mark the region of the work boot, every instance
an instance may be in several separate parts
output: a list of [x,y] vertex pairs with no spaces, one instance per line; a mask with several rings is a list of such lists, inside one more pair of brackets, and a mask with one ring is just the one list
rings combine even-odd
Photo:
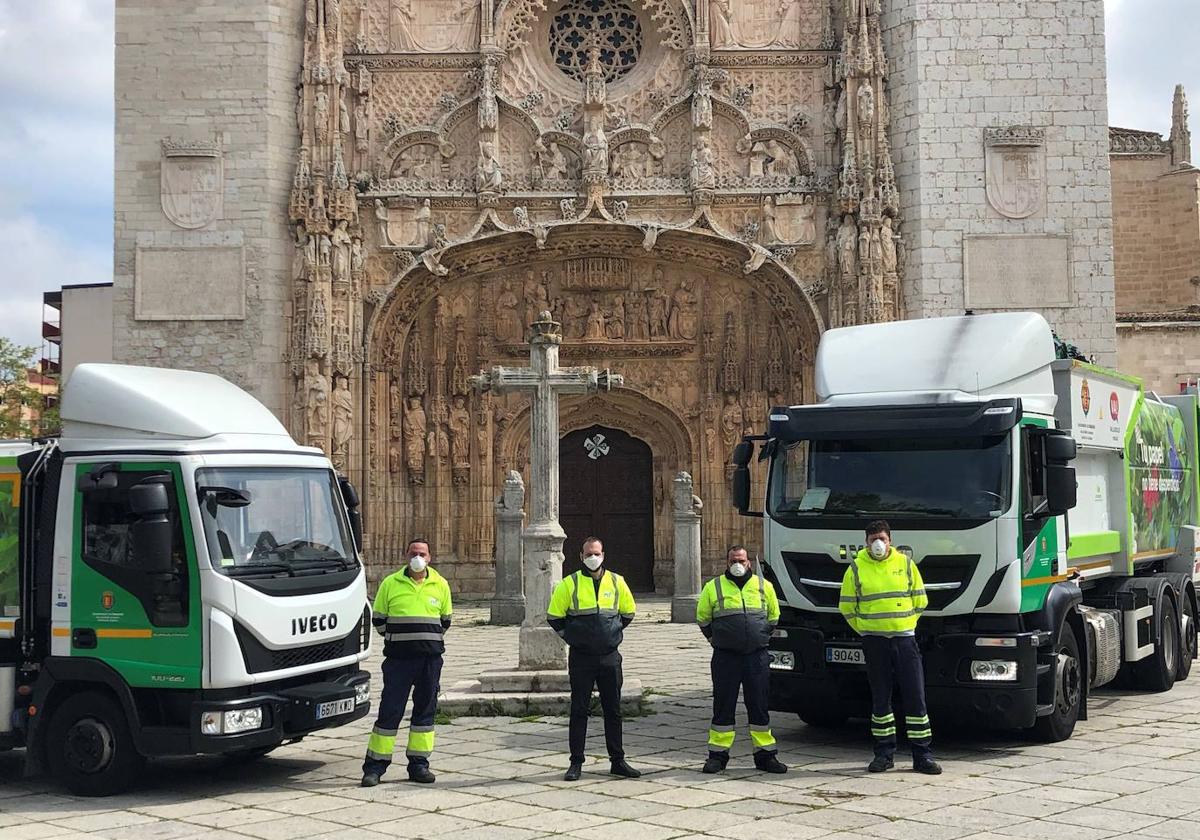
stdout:
[[881,756],[876,756],[867,768],[869,772],[876,773],[881,773],[891,769],[895,766],[892,758]]
[[641,772],[633,768],[623,759],[616,759],[611,762],[610,774],[616,776],[627,778],[640,778]]
[[943,771],[941,767],[936,761],[931,758],[926,758],[914,761],[913,767],[914,771],[920,773],[928,775],[940,775]]
[[425,765],[414,765],[409,767],[408,772],[409,780],[415,782],[423,784],[433,784],[436,780],[436,775]]
[[763,752],[755,755],[755,765],[758,770],[769,773],[778,774],[783,774],[788,771],[788,767],[778,760],[777,753],[771,752]]
[[581,776],[582,762],[572,761],[563,777],[564,781],[575,781],[579,780]]
[[727,763],[727,757],[724,757],[710,753],[702,769],[702,773],[707,774],[715,774],[723,772]]
[[380,775],[373,773],[365,773],[362,778],[360,786],[365,788],[377,786],[380,782]]

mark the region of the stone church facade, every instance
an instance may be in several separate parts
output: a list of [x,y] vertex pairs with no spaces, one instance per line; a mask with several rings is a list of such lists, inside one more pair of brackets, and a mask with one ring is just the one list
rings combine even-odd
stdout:
[[[726,502],[728,459],[743,433],[762,430],[769,405],[813,400],[813,360],[821,332],[839,325],[1037,305],[1079,343],[1103,356],[1113,352],[1111,226],[1089,208],[1108,201],[1101,2],[1078,3],[1101,48],[1084,69],[1101,84],[1099,123],[1074,130],[1065,98],[1025,108],[1017,73],[1004,103],[985,101],[970,37],[925,39],[922,29],[959,19],[916,19],[907,0],[282,0],[210,4],[179,15],[150,0],[119,0],[117,266],[115,320],[125,360],[213,369],[251,389],[284,419],[297,440],[321,447],[364,490],[369,557],[376,573],[396,567],[410,535],[427,535],[459,592],[491,591],[495,502],[505,474],[528,466],[528,399],[475,393],[469,377],[484,368],[526,360],[528,325],[545,309],[564,325],[563,360],[621,372],[625,385],[603,394],[564,400],[562,492],[568,558],[584,534],[597,530],[638,588],[669,591],[672,578],[671,481],[681,469],[693,475],[703,506],[703,555],[713,566],[731,541],[758,545],[759,523],[737,517]],[[1081,72],[1037,41],[1022,53],[1037,65],[1031,91]],[[1032,17],[1019,37],[1054,42],[1053,22]],[[942,83],[924,58],[933,50],[954,77]],[[179,84],[179,99],[160,87],[164,73]],[[981,24],[976,53],[990,43]]]

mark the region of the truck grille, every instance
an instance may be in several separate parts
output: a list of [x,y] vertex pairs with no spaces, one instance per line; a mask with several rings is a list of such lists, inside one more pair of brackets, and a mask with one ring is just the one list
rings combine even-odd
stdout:
[[276,650],[267,649],[253,634],[239,623],[235,622],[235,630],[238,638],[247,672],[253,674],[311,665],[356,654],[362,649],[362,635],[363,619],[361,618],[352,631],[340,639],[306,646]]
[[[792,584],[816,607],[835,608],[839,605],[841,582],[848,566],[823,552],[782,552],[782,558]],[[928,555],[920,561],[920,571],[926,586],[947,587],[928,589],[929,610],[943,610],[965,592],[979,563],[980,554],[958,555]]]

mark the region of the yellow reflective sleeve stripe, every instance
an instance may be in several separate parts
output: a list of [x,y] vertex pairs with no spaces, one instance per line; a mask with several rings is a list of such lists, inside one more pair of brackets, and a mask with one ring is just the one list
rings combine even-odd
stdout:
[[766,594],[768,613],[768,620],[771,624],[778,622],[780,615],[780,609],[778,600],[778,596],[772,584],[767,581],[766,588]]

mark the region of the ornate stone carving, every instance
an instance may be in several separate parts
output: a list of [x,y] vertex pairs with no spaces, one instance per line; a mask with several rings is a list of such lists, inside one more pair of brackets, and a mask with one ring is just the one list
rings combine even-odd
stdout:
[[1183,85],[1177,85],[1174,92],[1172,115],[1172,125],[1169,142],[1171,150],[1172,163],[1177,167],[1183,167],[1189,165],[1192,159],[1191,149],[1192,141],[1189,123],[1189,114],[1188,103]]
[[712,48],[719,50],[748,50],[817,48],[824,19],[821,11],[812,4],[798,0],[710,0],[708,6]]
[[168,138],[163,140],[160,181],[161,203],[164,214],[176,226],[186,229],[202,228],[218,219],[223,211],[224,174],[222,152],[219,143],[211,141],[191,141]]
[[1044,202],[1045,187],[1044,130],[1022,126],[1004,128],[984,128],[985,152],[986,195],[991,206],[1005,217],[1017,219],[1031,216],[1041,208]]
[[409,474],[410,483],[417,485],[424,484],[425,468],[427,417],[420,396],[411,396],[408,401],[408,406],[403,417],[403,433],[405,453],[405,464]]
[[390,0],[387,20],[391,52],[416,52],[427,53],[468,51],[477,48],[479,41],[480,3],[476,0]]

